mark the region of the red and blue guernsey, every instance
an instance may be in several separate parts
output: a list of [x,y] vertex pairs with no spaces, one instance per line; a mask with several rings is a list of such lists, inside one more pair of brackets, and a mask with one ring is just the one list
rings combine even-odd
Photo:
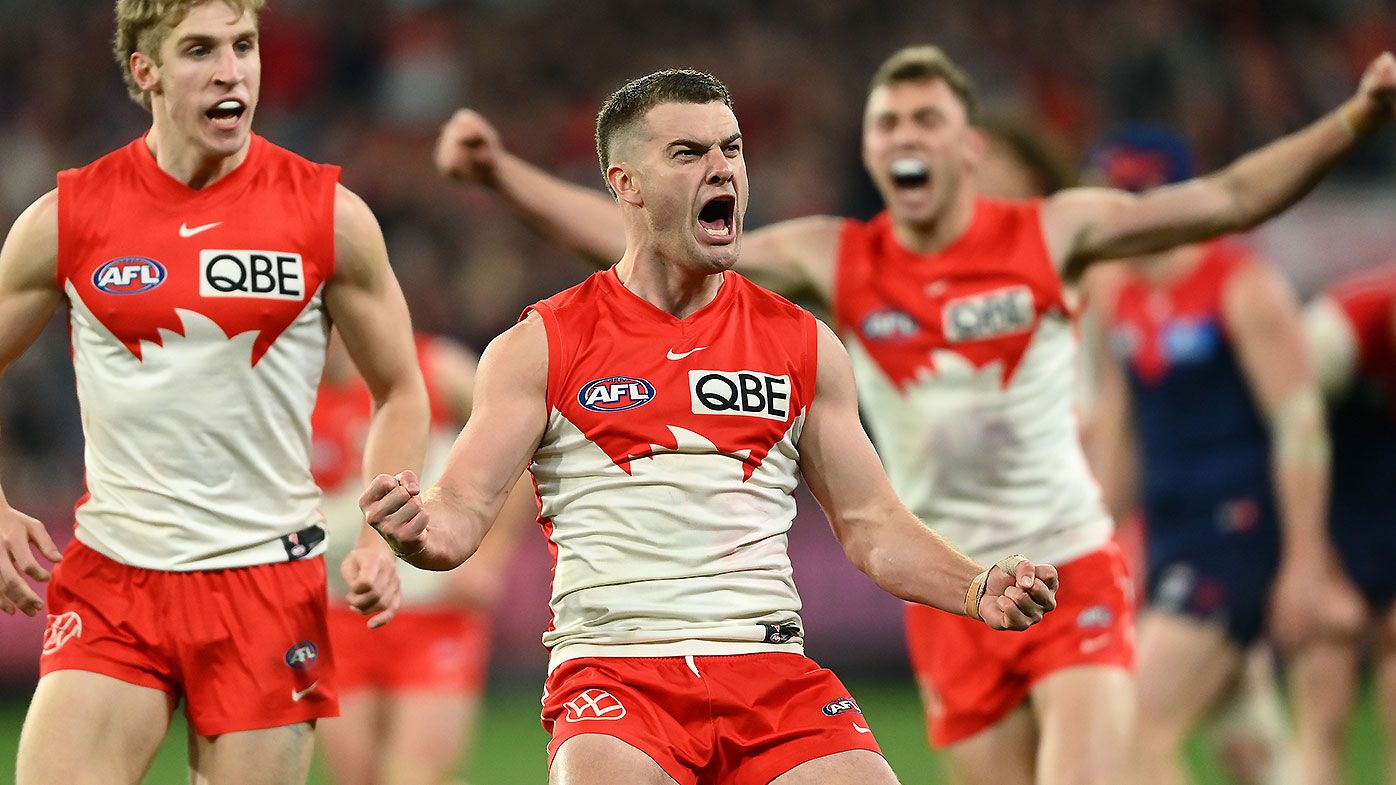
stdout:
[[1271,476],[1270,437],[1228,335],[1222,305],[1227,284],[1237,272],[1258,261],[1237,245],[1219,242],[1206,245],[1194,266],[1172,282],[1153,286],[1135,273],[1126,275],[1108,312],[1111,347],[1124,364],[1131,395],[1132,420],[1139,452],[1141,501],[1148,532],[1150,604],[1197,615],[1222,617],[1234,637],[1245,642],[1260,632],[1265,593],[1277,556],[1279,534]]

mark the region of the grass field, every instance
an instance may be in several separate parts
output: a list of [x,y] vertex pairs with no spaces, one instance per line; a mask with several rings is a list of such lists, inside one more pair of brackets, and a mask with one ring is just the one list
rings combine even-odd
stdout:
[[[546,736],[538,723],[538,691],[528,686],[497,689],[488,702],[474,762],[463,772],[470,785],[542,785],[546,782],[545,755]],[[863,681],[850,684],[891,764],[905,785],[925,785],[944,781],[939,762],[925,747],[920,710],[913,688],[902,682]],[[1351,755],[1352,785],[1378,785],[1381,781],[1381,745],[1370,700],[1365,700],[1354,725]],[[185,782],[184,755],[184,724],[180,720],[160,753],[146,781],[149,785],[176,785]],[[13,765],[24,708],[23,702],[0,702],[0,784],[13,782]],[[1227,781],[1205,762],[1196,743],[1190,755],[1201,784],[1221,785]],[[321,785],[327,782],[316,771],[310,782]]]

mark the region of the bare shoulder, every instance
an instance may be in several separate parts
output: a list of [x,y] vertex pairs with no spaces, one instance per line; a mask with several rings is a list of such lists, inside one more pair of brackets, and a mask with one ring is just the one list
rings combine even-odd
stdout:
[[519,381],[546,384],[548,361],[547,333],[541,316],[535,311],[502,333],[491,341],[481,356],[479,378],[482,385],[486,384],[486,377],[497,379],[502,377]]
[[341,184],[337,184],[334,205],[334,228],[337,277],[344,276],[357,279],[369,275],[368,271],[381,267],[386,267],[387,253],[381,229],[374,214],[363,199]]
[[1298,296],[1293,285],[1273,264],[1262,258],[1254,257],[1233,273],[1226,282],[1223,294],[1223,305],[1228,321],[1232,322],[1257,320],[1268,321],[1279,318],[1298,317],[1300,306]]
[[56,288],[55,278],[58,252],[58,193],[56,189],[50,191],[31,204],[15,221],[4,243],[4,250],[0,257],[0,281],[19,285],[25,289],[45,285]]

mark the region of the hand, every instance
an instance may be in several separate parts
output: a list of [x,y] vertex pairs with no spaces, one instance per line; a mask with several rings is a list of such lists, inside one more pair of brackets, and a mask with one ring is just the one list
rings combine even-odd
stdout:
[[421,490],[417,475],[409,469],[394,476],[380,474],[374,479],[359,500],[359,506],[364,515],[365,523],[379,533],[398,557],[409,557],[422,551],[426,547],[425,536],[428,520],[419,496]]
[[1057,570],[1052,565],[1036,565],[1025,559],[1018,562],[1010,575],[1004,568],[1013,557],[1009,557],[989,569],[984,592],[978,607],[981,619],[993,629],[1022,631],[1041,621],[1044,615],[1056,607],[1055,595],[1059,585]]
[[445,177],[458,181],[489,185],[493,180],[497,162],[504,150],[497,131],[482,115],[470,109],[459,109],[443,126],[438,139],[435,154],[435,160],[438,171]]
[[51,574],[37,562],[32,551],[34,545],[50,562],[59,562],[62,556],[42,524],[37,520],[6,506],[0,506],[0,611],[12,616],[17,609],[32,617],[45,607],[37,593],[20,577],[21,573],[39,581],[47,581]]
[[1393,102],[1396,98],[1396,58],[1388,51],[1381,54],[1370,63],[1364,72],[1355,95],[1342,110],[1344,120],[1354,133],[1364,133],[1391,119],[1393,115]]
[[350,552],[340,566],[341,574],[350,589],[346,599],[351,608],[364,615],[375,614],[368,619],[368,628],[373,629],[388,623],[395,615],[401,604],[400,584],[395,557],[381,546],[373,547],[359,547]]
[[1272,590],[1270,610],[1270,629],[1275,638],[1284,648],[1294,651],[1320,639],[1350,640],[1360,633],[1366,611],[1363,598],[1339,566],[1335,556],[1329,559],[1289,557],[1283,560]]

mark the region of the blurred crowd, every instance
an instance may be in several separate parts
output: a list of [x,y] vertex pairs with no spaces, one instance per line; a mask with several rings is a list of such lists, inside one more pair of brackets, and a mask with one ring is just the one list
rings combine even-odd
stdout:
[[[754,188],[748,226],[819,211],[867,216],[877,203],[858,160],[859,117],[868,77],[886,54],[907,43],[937,42],[976,77],[989,106],[1037,119],[1078,159],[1103,131],[1129,121],[1174,123],[1192,140],[1205,170],[1302,123],[1349,94],[1367,60],[1396,39],[1396,3],[1373,0],[1150,0],[1143,2],[992,0],[864,0],[697,2],[690,0],[271,0],[262,27],[263,90],[255,127],[264,135],[309,157],[342,164],[345,184],[365,197],[379,217],[418,327],[455,336],[478,348],[512,321],[525,304],[579,281],[590,269],[527,232],[484,195],[443,182],[431,169],[430,150],[440,123],[456,105],[476,106],[499,126],[507,145],[547,168],[599,187],[592,136],[594,113],[607,92],[626,78],[669,65],[707,69],[731,86],[743,121]],[[110,53],[111,7],[95,0],[0,0],[0,225],[8,226],[26,205],[52,187],[55,170],[84,164],[144,131],[148,116],[127,98]],[[60,526],[81,488],[81,440],[66,347],[66,314],[61,314],[38,344],[0,379],[0,472],[12,503]],[[1367,189],[1389,183],[1395,163],[1389,137],[1379,137],[1347,162],[1330,193],[1292,219],[1320,229],[1299,232],[1283,221],[1270,232],[1273,255],[1285,265],[1308,249],[1330,248],[1330,235],[1367,237],[1378,247],[1391,197],[1374,213]]]

